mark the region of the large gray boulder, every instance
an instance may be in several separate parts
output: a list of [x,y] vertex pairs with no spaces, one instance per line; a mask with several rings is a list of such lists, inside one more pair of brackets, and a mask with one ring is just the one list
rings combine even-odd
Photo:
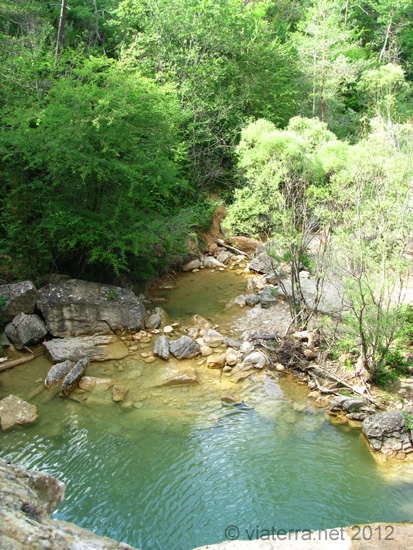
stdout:
[[162,335],[155,340],[154,349],[154,355],[159,357],[165,360],[169,360],[170,349],[170,345],[168,337],[166,335]]
[[37,417],[37,407],[13,395],[10,395],[0,401],[0,425],[2,430],[6,430],[15,426],[18,425],[30,424],[36,421]]
[[81,379],[89,364],[89,357],[84,357],[74,365],[72,369],[68,373],[63,380],[62,385],[61,395],[66,396],[77,386],[80,379]]
[[118,330],[137,330],[142,329],[145,315],[145,307],[132,291],[114,286],[72,279],[48,285],[39,290],[37,305],[46,321],[47,330],[54,336],[61,337],[69,337],[102,333],[108,333]]
[[17,315],[20,313],[30,314],[34,312],[37,298],[37,290],[31,281],[24,281],[23,282],[12,284],[0,285],[0,298],[2,298],[1,302],[5,301],[1,307],[0,305],[0,320],[10,321]]
[[408,427],[405,416],[398,410],[390,410],[370,416],[363,421],[362,426],[362,431],[367,439],[372,450],[376,452],[380,452],[387,455],[396,455],[400,453],[404,454],[413,452],[411,428]]
[[123,342],[119,341],[115,335],[96,335],[94,336],[88,336],[72,338],[59,338],[43,343],[49,357],[54,362],[71,361],[75,362],[86,356],[92,361],[103,361],[108,360],[121,359],[128,356],[128,349]]
[[[342,283],[337,280],[330,282],[325,280],[322,290],[322,297],[318,305],[318,310],[320,313],[324,313],[335,316],[340,316],[342,311],[346,309],[345,305],[343,303],[343,297],[344,289]],[[312,309],[314,307],[317,289],[316,280],[301,276],[300,273],[300,283],[303,294],[307,304]],[[291,284],[291,280],[285,279],[283,282],[288,299],[292,297]],[[280,284],[277,291],[279,295],[284,296],[284,292]]]
[[269,274],[273,272],[273,267],[278,265],[276,261],[267,254],[267,252],[260,252],[249,264],[249,269],[256,272],[264,274]]
[[27,315],[22,312],[15,317],[5,328],[5,333],[17,349],[21,349],[28,345],[40,343],[48,332],[43,321],[36,314]]
[[74,524],[62,521],[49,519],[50,515],[64,499],[65,485],[47,473],[28,471],[0,460],[0,548],[10,550],[37,550],[42,549],[75,550],[135,550],[127,544],[119,543],[107,538],[101,537]]
[[178,359],[188,359],[194,357],[200,353],[200,349],[197,343],[193,339],[185,335],[170,343],[170,351],[172,355]]

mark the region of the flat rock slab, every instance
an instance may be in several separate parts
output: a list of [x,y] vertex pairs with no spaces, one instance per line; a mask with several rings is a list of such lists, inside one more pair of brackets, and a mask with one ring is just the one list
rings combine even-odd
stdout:
[[23,282],[12,284],[0,285],[0,297],[5,300],[4,304],[0,307],[0,318],[7,321],[11,320],[20,313],[30,314],[34,312],[38,294],[36,288],[31,281],[23,281]]
[[192,385],[198,383],[197,375],[194,368],[186,368],[185,370],[177,369],[170,371],[164,378],[160,385],[161,386],[173,386]]
[[46,321],[47,330],[55,337],[71,337],[100,333],[108,333],[118,330],[138,330],[143,327],[145,314],[145,307],[132,291],[114,286],[72,279],[50,284],[39,290],[37,305]]
[[118,360],[128,356],[128,349],[124,343],[119,340],[115,335],[96,335],[82,337],[54,339],[43,344],[46,349],[48,354],[53,362],[72,361],[78,361],[83,357],[87,356],[92,361]]
[[[338,279],[330,282],[324,281],[322,298],[318,306],[318,312],[338,316],[346,309],[342,302],[343,302],[343,295],[344,291],[342,283]],[[304,297],[310,309],[314,307],[316,292],[316,280],[300,276],[300,282]],[[292,296],[291,287],[291,281],[288,279],[284,279],[283,281],[288,299]],[[284,296],[283,290],[280,285],[278,288],[278,294]]]
[[0,425],[2,430],[6,430],[17,425],[31,424],[37,420],[37,407],[13,395],[10,395],[0,401]]

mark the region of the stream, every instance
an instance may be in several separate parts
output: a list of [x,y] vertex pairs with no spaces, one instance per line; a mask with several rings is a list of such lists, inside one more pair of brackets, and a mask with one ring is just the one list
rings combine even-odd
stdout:
[[[333,528],[356,523],[405,521],[413,519],[413,466],[403,463],[379,464],[374,460],[359,430],[330,422],[327,412],[318,408],[307,398],[308,387],[298,385],[289,375],[260,372],[235,385],[221,370],[207,369],[202,359],[145,362],[139,353],[152,349],[153,343],[143,343],[137,353],[123,360],[90,364],[87,375],[110,378],[130,389],[124,402],[114,403],[106,386],[90,392],[75,391],[71,398],[61,398],[55,390],[43,390],[43,380],[51,364],[44,357],[1,374],[0,382],[1,398],[12,393],[38,406],[39,421],[32,426],[8,431],[0,435],[1,457],[27,468],[49,472],[66,484],[66,498],[52,517],[73,522],[98,534],[122,541],[142,550],[187,550],[225,540],[228,534],[244,539],[255,538],[270,529],[296,530]],[[178,321],[184,326],[195,313],[214,320],[223,334],[231,334],[230,327],[239,311],[225,310],[225,303],[246,290],[243,273],[204,271],[179,275],[175,284],[153,293],[153,299],[167,311],[171,322]],[[196,372],[199,383],[191,386],[163,387],[161,382],[190,365]],[[221,400],[223,392],[236,396],[236,403],[226,403]]]

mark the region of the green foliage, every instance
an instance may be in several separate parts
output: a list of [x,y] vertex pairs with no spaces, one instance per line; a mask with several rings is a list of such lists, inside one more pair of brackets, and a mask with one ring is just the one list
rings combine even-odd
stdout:
[[412,430],[413,422],[413,416],[404,411],[401,411],[406,420],[406,423],[408,430]]

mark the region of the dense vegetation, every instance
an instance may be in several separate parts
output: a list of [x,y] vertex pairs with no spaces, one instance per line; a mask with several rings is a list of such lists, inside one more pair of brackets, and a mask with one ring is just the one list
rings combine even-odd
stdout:
[[413,1],[368,0],[358,3],[347,0],[66,0],[52,3],[45,0],[0,0],[0,60],[1,278],[8,280],[27,277],[43,282],[51,272],[108,280],[125,277],[141,283],[184,254],[187,235],[207,226],[213,209],[207,194],[218,191],[229,206],[228,226],[234,232],[271,236],[277,244],[274,254],[289,255],[296,292],[292,307],[302,325],[311,317],[299,288],[299,267],[310,238],[316,231],[328,237],[323,257],[312,268],[321,284],[330,265],[345,286],[350,326],[360,340],[363,363],[378,374],[407,315],[401,304],[411,262],[412,208],[412,159]]

